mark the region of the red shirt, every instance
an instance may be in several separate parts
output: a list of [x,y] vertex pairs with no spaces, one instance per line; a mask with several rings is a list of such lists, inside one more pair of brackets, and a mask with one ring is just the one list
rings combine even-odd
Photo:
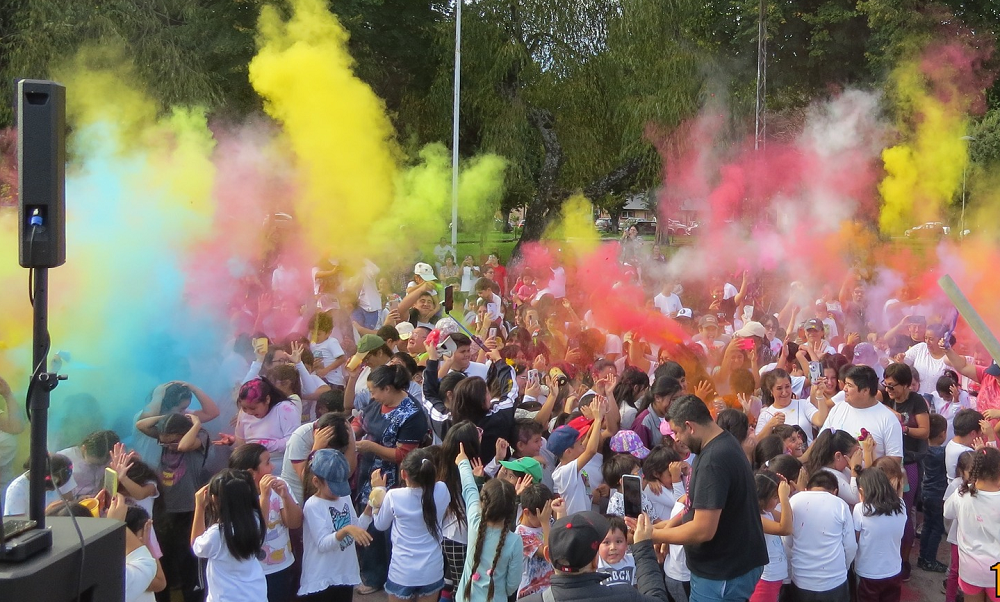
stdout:
[[989,409],[1000,409],[1000,382],[997,378],[986,373],[986,367],[976,366],[976,374],[980,384],[980,388],[976,403],[978,412],[982,413]]

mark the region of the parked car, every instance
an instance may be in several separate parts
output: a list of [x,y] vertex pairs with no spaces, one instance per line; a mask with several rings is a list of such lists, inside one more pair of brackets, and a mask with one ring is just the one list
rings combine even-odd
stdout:
[[694,234],[694,231],[697,226],[696,224],[691,225],[672,219],[667,219],[667,228],[666,233],[670,236],[690,236]]
[[657,232],[657,221],[640,220],[631,225],[634,226],[640,236],[655,236]]
[[909,229],[904,232],[904,236],[908,238],[935,238],[939,239],[950,234],[950,228],[941,222],[928,222]]
[[595,227],[598,232],[606,233],[611,231],[612,224],[610,219],[600,218],[595,221]]

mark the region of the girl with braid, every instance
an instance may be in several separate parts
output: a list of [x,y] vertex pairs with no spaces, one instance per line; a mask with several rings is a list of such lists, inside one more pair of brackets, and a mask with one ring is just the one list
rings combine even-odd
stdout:
[[1000,522],[1000,450],[986,445],[974,451],[972,468],[968,479],[945,501],[944,518],[957,521],[959,562],[959,585],[968,602],[979,602],[998,599],[995,577],[990,568],[1000,557],[1000,531],[996,527]]
[[481,497],[476,484],[471,464],[462,443],[460,449],[455,461],[460,473],[468,523],[468,549],[463,574],[456,593],[456,602],[483,602],[511,599],[516,595],[523,570],[523,544],[521,536],[514,531],[518,500],[513,486],[501,479],[491,479],[483,488]]

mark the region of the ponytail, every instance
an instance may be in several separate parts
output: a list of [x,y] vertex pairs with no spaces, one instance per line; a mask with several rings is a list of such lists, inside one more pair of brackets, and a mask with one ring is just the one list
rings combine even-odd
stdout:
[[805,465],[807,472],[810,476],[832,463],[837,452],[846,456],[860,443],[849,433],[842,430],[825,430],[816,437],[810,449],[809,457]]
[[435,463],[435,448],[418,448],[408,454],[400,465],[401,470],[406,471],[408,477],[422,489],[422,511],[424,522],[429,532],[436,540],[440,540],[440,526],[438,521],[436,505],[434,497],[437,475]]
[[386,364],[377,368],[370,373],[368,380],[375,387],[381,389],[390,388],[403,392],[408,391],[411,379],[408,369],[404,366],[392,364]]
[[1000,450],[988,446],[972,452],[973,456],[972,465],[970,472],[969,479],[965,481],[960,488],[960,494],[970,493],[973,497],[977,494],[976,481],[981,480],[995,481],[1000,479]]
[[496,567],[499,561],[506,537],[514,528],[514,520],[517,514],[518,497],[513,486],[509,483],[500,479],[490,479],[481,490],[481,513],[475,548],[472,552],[474,576],[466,581],[465,594],[465,599],[471,599],[472,584],[476,576],[483,577],[479,570],[488,523],[503,523],[492,565],[484,577],[490,580],[486,600],[494,599]]

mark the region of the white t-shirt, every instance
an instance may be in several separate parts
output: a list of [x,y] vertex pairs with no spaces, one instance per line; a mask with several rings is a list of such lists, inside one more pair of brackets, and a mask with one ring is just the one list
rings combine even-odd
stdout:
[[241,411],[238,416],[235,432],[236,438],[244,440],[248,443],[258,443],[264,446],[271,454],[272,463],[281,465],[287,443],[295,429],[301,425],[301,410],[297,408],[293,402],[285,400],[275,404],[263,418],[257,418]]
[[295,430],[289,440],[282,460],[280,477],[288,486],[295,500],[303,499],[303,484],[294,468],[293,461],[307,461],[308,457],[311,452],[314,441],[314,422],[301,425]]
[[943,375],[948,366],[945,362],[945,355],[937,360],[931,356],[926,343],[919,343],[909,348],[905,354],[905,363],[916,368],[920,376],[920,394],[929,394],[935,392],[937,380]]
[[838,497],[824,491],[803,491],[791,497],[789,503],[793,513],[793,534],[785,537],[790,562],[790,575],[793,583],[799,588],[814,592],[824,592],[839,586],[847,580],[847,571],[857,552],[857,543],[852,514],[846,503]]
[[267,529],[263,546],[264,558],[261,562],[265,575],[275,573],[291,566],[294,560],[288,530],[283,522],[281,511],[284,507],[284,500],[275,492],[271,490],[268,508],[263,508]]
[[[321,361],[324,369],[340,358],[344,356],[344,351],[338,340],[335,337],[331,336],[325,340],[311,345],[311,350],[315,358]],[[327,373],[326,380],[331,384],[343,386],[346,382],[346,378],[343,370],[343,366]]]
[[[387,577],[395,584],[414,587],[433,584],[444,577],[444,563],[441,551],[441,541],[429,532],[423,518],[422,501],[422,490],[418,488],[402,487],[388,491],[379,512],[374,519],[375,527],[383,531],[392,526],[391,533],[392,553]],[[435,508],[439,530],[451,498],[446,483],[437,481],[434,490]]]
[[[947,529],[947,541],[949,544],[956,545],[958,544],[958,525],[956,520],[945,518],[944,522]],[[946,500],[959,489],[964,481],[960,476],[951,480],[945,493],[943,499]]]
[[872,407],[861,409],[855,408],[848,403],[837,404],[831,410],[821,430],[844,430],[856,438],[860,436],[862,427],[866,429],[874,439],[876,444],[875,457],[890,456],[902,458],[903,454],[903,439],[902,428],[896,416],[886,407],[877,401]]
[[[935,390],[932,394],[934,412],[943,416],[947,421],[947,432],[946,441],[951,441],[954,436],[954,429],[953,424],[954,416],[962,409],[975,409],[975,405],[966,391],[960,391],[958,402],[945,402],[943,398]],[[952,475],[948,474],[949,479]]]
[[303,553],[302,572],[298,596],[319,592],[333,586],[352,586],[361,584],[359,563],[355,543],[352,537],[348,536],[338,542],[336,532],[348,525],[358,525],[357,515],[349,497],[338,498],[337,500],[326,500],[314,495],[307,500],[303,508]]
[[487,378],[488,370],[488,366],[489,365],[473,361],[469,365],[463,372],[467,377],[479,377],[486,381]]
[[655,494],[647,484],[644,488],[643,493],[644,497],[649,500],[658,516],[665,521],[671,514],[677,499],[685,494],[683,482],[680,481],[673,484],[673,488],[661,487],[660,494]]
[[622,338],[615,334],[608,333],[606,336],[606,341],[604,351],[605,357],[612,355],[621,355],[623,352]]
[[683,306],[679,298],[676,294],[664,295],[662,292],[654,297],[654,306],[663,314],[670,317],[674,317],[683,307]]
[[566,464],[561,464],[554,469],[552,476],[554,487],[554,492],[565,500],[565,511],[567,515],[591,509],[591,501],[588,495],[576,460]]
[[[669,544],[669,554],[665,560],[664,565],[664,573],[666,577],[676,581],[685,582],[690,581],[691,574],[686,564],[686,554],[683,545]],[[675,503],[669,518],[673,518],[679,514],[685,512],[685,504],[679,501]]]
[[266,579],[260,562],[255,558],[239,560],[232,556],[221,534],[219,524],[215,523],[193,542],[192,547],[195,556],[207,559],[207,602],[259,602],[266,599],[267,591]]
[[[3,516],[12,516],[27,515],[29,510],[29,485],[28,474],[26,471],[13,480],[7,489],[4,500]],[[45,499],[45,507],[54,502],[61,499],[57,491],[53,491],[46,490]]]
[[[765,541],[768,553],[769,561],[765,566],[761,576],[761,580],[772,582],[779,581],[783,581],[788,578],[788,562],[781,536],[765,534]],[[773,514],[765,512],[761,514],[773,520],[774,520]]]
[[157,564],[150,552],[145,546],[140,546],[128,554],[125,559],[125,602],[152,602],[155,598],[153,592],[147,591],[150,584],[157,574]]
[[848,477],[843,471],[838,471],[830,467],[822,467],[822,470],[826,471],[836,476],[838,483],[838,496],[848,504],[852,509],[860,501],[859,497],[856,477],[852,476]]
[[760,434],[768,422],[777,414],[782,414],[786,417],[784,424],[791,426],[797,425],[801,427],[806,434],[808,446],[812,443],[813,435],[813,425],[811,421],[818,411],[809,400],[799,399],[792,399],[786,408],[778,408],[773,405],[761,409],[755,430],[755,434]]
[[962,580],[974,586],[990,588],[996,586],[996,576],[990,569],[1000,558],[1000,531],[997,527],[1000,523],[1000,492],[977,491],[975,497],[969,493],[962,495],[956,491],[945,501],[943,517],[957,521],[957,541],[959,556],[959,573]]
[[948,441],[945,447],[946,478],[951,479],[956,477],[957,462],[960,455],[966,451],[974,451],[973,448],[957,442],[952,439]]
[[631,552],[627,552],[620,562],[613,564],[609,564],[598,554],[598,572],[608,573],[610,576],[600,584],[607,586],[623,584],[633,586],[636,584],[636,569],[634,557]]
[[853,514],[855,529],[860,535],[855,565],[855,570],[860,577],[871,579],[885,579],[899,574],[903,563],[900,554],[900,545],[907,518],[905,507],[902,513],[891,515],[864,516],[864,504],[860,503],[854,507]]

